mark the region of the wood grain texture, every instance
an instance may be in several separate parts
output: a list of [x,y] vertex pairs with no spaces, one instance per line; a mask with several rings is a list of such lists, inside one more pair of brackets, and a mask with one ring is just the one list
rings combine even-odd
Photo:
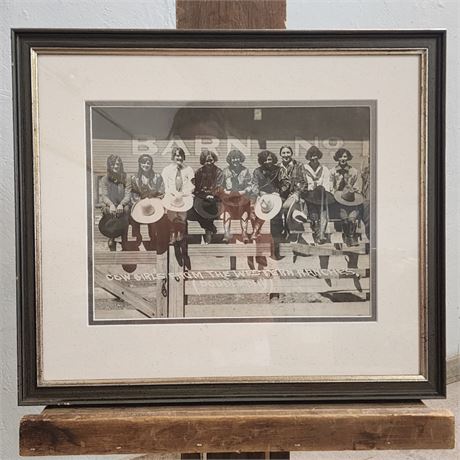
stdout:
[[148,407],[47,408],[41,414],[25,416],[20,425],[20,455],[91,455],[121,453],[212,452],[233,452],[333,450],[440,449],[454,448],[454,417],[450,411],[430,408],[421,403],[408,404],[400,403],[383,403],[379,404],[342,404],[279,405],[265,406],[260,405]]
[[286,15],[286,0],[176,0],[176,25],[177,29],[285,29]]

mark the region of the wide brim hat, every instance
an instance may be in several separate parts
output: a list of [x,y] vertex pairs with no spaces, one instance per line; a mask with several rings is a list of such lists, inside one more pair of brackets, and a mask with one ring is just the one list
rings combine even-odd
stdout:
[[185,212],[193,207],[193,195],[181,195],[175,196],[170,194],[165,196],[162,201],[163,206],[168,210],[172,211],[181,212]]
[[250,201],[249,197],[244,194],[242,195],[237,192],[233,192],[228,195],[223,195],[222,198],[222,202],[224,205],[228,207],[241,208],[248,205]]
[[324,186],[319,185],[314,189],[306,192],[302,197],[309,203],[318,205],[325,204],[331,204],[335,202],[335,199],[333,194],[325,190]]
[[308,219],[307,215],[304,213],[300,204],[298,201],[293,200],[290,206],[286,215],[286,221],[291,221],[291,220],[297,223],[306,223]]
[[133,207],[131,211],[131,216],[133,220],[141,224],[149,224],[154,223],[158,221],[163,217],[164,213],[164,208],[161,199],[157,198],[145,198],[138,201]]
[[209,219],[215,219],[221,215],[222,211],[222,206],[220,202],[215,198],[209,199],[199,197],[195,197],[193,206],[196,212],[202,217]]
[[124,213],[121,216],[117,216],[110,214],[104,214],[100,220],[98,226],[100,233],[109,238],[116,238],[121,236],[127,231],[129,223],[128,215]]
[[[280,212],[282,205],[282,200],[280,196],[276,194],[267,194],[257,198],[255,206],[254,211],[256,215],[259,219],[265,220],[269,220],[273,218]],[[262,205],[267,202],[267,206]]]
[[343,205],[348,206],[357,206],[362,204],[364,200],[363,196],[359,193],[358,193],[351,191],[344,190],[342,191],[338,191],[334,193],[334,197],[337,202]]

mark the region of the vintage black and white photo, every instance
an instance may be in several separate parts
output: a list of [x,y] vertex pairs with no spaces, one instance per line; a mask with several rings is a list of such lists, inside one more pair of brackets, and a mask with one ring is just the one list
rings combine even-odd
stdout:
[[441,31],[290,32],[60,31],[16,30],[14,56],[16,136],[18,331],[21,404],[180,403],[245,403],[418,399],[445,395],[444,350],[444,112],[445,34]]
[[376,101],[239,102],[135,103],[87,102],[88,149],[89,277],[89,319],[92,324],[170,321],[290,321],[375,319],[375,266],[376,248],[373,221],[376,212],[373,179],[375,173]]

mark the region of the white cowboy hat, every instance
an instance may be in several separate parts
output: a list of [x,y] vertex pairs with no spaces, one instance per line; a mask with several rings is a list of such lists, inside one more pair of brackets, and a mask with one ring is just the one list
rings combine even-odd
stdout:
[[170,211],[183,212],[187,211],[193,207],[193,195],[173,195],[169,194],[164,197],[162,201],[164,207]]
[[280,196],[276,194],[267,194],[257,198],[255,206],[254,211],[257,217],[263,220],[270,220],[274,217],[280,212],[282,205],[282,200]]
[[144,224],[149,224],[154,223],[161,219],[164,214],[164,208],[161,199],[157,198],[145,198],[138,201],[133,207],[131,211],[131,216],[133,220],[139,223]]
[[307,223],[308,221],[308,217],[303,211],[298,201],[292,200],[290,206],[286,215],[286,221],[290,221],[291,219],[297,223]]

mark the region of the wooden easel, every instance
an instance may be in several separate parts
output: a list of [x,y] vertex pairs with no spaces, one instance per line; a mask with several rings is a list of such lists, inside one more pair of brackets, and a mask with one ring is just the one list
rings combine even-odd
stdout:
[[[46,408],[41,414],[24,416],[20,428],[20,453],[25,456],[172,453],[183,453],[182,458],[199,458],[199,454],[210,453],[208,458],[288,458],[290,451],[336,451],[343,450],[448,449],[454,447],[454,417],[450,411],[432,409],[421,403],[392,403],[353,404],[239,405],[160,407],[148,406],[124,407]],[[286,0],[176,0],[177,29],[285,29]]]
[[325,404],[311,404],[298,405],[237,405],[162,407],[147,406],[129,407],[46,408],[41,414],[25,416],[22,420],[20,431],[20,455],[90,455],[164,453],[170,452],[195,453],[226,452],[239,453],[254,452],[265,453],[266,459],[269,452],[353,450],[434,449],[454,448],[454,416],[447,410],[434,410],[421,403]]

